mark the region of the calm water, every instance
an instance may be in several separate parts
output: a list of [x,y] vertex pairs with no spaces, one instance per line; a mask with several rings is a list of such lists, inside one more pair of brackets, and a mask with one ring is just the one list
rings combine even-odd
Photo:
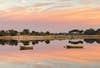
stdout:
[[[85,39],[85,40],[78,39],[76,40],[56,40],[48,41],[50,40],[42,41],[26,41],[28,42],[23,41],[19,42],[15,40],[0,40],[0,68],[100,68],[100,40],[93,40],[95,39],[90,40]],[[85,47],[81,49],[68,49],[66,46],[69,45],[79,45]],[[33,46],[33,49],[29,50],[20,50],[20,46]]]

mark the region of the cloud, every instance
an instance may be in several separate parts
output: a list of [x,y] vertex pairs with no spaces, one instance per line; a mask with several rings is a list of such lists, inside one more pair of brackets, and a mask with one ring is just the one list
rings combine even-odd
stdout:
[[51,5],[54,3],[37,3],[33,6],[36,7],[46,6]]
[[0,0],[0,12],[5,12],[12,11],[19,8],[24,9],[25,9],[30,12],[34,13],[39,12],[51,11],[56,10],[60,11],[61,10],[68,10],[81,7],[88,6],[87,4],[92,4],[91,7],[95,7],[100,6],[96,4],[96,1],[99,5],[100,0],[80,0],[80,3],[79,0],[41,0],[43,1],[39,0]]
[[27,0],[29,1],[25,0],[9,0],[5,1],[7,0],[2,1],[4,0],[0,1],[0,12],[3,11],[1,12],[5,11],[3,12],[7,11],[19,8],[24,8],[32,10],[34,13],[34,11],[39,12],[44,11],[49,8],[51,9],[49,10],[53,10],[51,8],[55,9],[59,9],[62,8],[67,7],[67,8],[71,6],[71,2],[69,0],[65,1],[63,0],[59,1],[53,0],[55,1],[51,0],[53,1],[47,1],[43,0],[45,1],[36,0],[32,1],[34,0]]
[[64,10],[68,9],[73,6],[71,2],[56,2],[58,3],[54,3],[50,6],[46,7],[44,11],[50,11],[55,10],[59,10],[66,9]]
[[[31,13],[29,12],[25,9],[19,9],[4,13],[1,13],[0,16],[0,20],[1,22],[0,25],[1,23],[6,24],[4,23],[8,24],[11,23],[9,24],[20,24],[18,25],[22,24],[22,25],[20,28],[22,29],[22,27],[24,28],[28,26],[28,28],[32,28],[37,29],[37,26],[36,28],[32,26],[34,25],[38,25],[39,29],[38,27],[38,30],[42,30],[49,29],[53,31],[63,31],[65,28],[65,31],[68,25],[68,28],[73,28],[75,27],[84,29],[82,28],[87,27],[92,27],[90,28],[100,26],[100,8],[96,8],[84,7],[85,8],[81,8],[66,10],[54,11],[42,12],[33,14],[35,13]],[[16,29],[20,26],[14,25],[17,27]],[[27,26],[23,26],[23,23],[25,25]],[[13,25],[11,26],[14,27]]]
[[81,3],[89,4],[92,3],[100,2],[99,0],[80,0]]
[[9,19],[9,18],[12,19],[13,18],[14,19],[15,17],[16,21],[18,19],[22,19],[29,20],[27,19],[32,20],[34,19],[35,20],[41,19],[39,20],[52,20],[50,19],[55,20],[59,20],[57,21],[62,20],[60,21],[66,20],[64,21],[71,20],[85,20],[96,19],[94,20],[98,19],[99,21],[100,17],[100,9],[99,8],[95,8],[86,7],[82,8],[68,10],[54,11],[43,12],[34,14],[34,13],[27,12],[29,11],[25,9],[19,9],[9,12],[5,13],[1,13],[0,16],[1,14],[0,18],[3,18],[1,17],[5,18],[5,17]]
[[59,1],[61,2],[48,2],[40,3],[36,3],[33,5],[26,8],[30,10],[28,11],[35,12],[42,12],[55,10],[60,9],[58,10],[67,9],[71,7],[72,7],[72,3],[70,2],[63,2]]

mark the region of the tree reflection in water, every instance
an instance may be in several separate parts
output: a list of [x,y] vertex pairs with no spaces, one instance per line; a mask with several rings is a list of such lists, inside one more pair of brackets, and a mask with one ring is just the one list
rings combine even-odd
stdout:
[[51,43],[50,42],[50,40],[37,40],[25,41],[12,40],[8,40],[0,39],[0,45],[7,45],[5,44],[9,45],[13,45],[11,46],[16,45],[18,45],[18,43],[22,43],[24,45],[30,45],[30,41],[32,44],[32,45],[39,44],[40,41],[41,43],[44,42],[47,44]]
[[18,41],[16,40],[6,40],[0,39],[0,44],[2,45],[6,45],[6,44],[14,46],[12,45],[18,45]]
[[91,44],[93,44],[95,42],[99,44],[100,43],[100,39],[84,39],[83,41],[81,40],[76,41],[78,40],[75,41],[74,39],[74,41],[70,40],[69,39],[69,43],[74,44],[84,44],[84,42]]
[[51,42],[49,40],[45,40],[45,43],[48,44]]
[[100,43],[100,39],[97,39],[96,41],[99,45]]
[[7,44],[9,45],[13,45],[17,46],[18,45],[18,41],[16,40],[7,40]]
[[88,43],[92,44],[93,43],[97,40],[95,39],[84,39],[85,42]]
[[[6,40],[0,39],[0,45],[4,45],[15,46],[19,45],[19,43],[22,43],[22,46],[25,46],[29,48],[29,49],[33,49],[32,48],[28,46],[32,45],[30,46],[34,45],[39,44],[39,42],[43,43],[44,41],[47,45],[48,43],[49,45],[51,40],[34,40],[26,41],[12,40]],[[84,44],[84,42],[91,44],[93,44],[95,42],[99,44],[100,44],[100,39],[86,39],[82,40],[73,40],[75,41],[71,40],[67,40],[69,45],[69,43],[75,45],[80,44],[80,45]],[[31,44],[30,45],[30,43],[31,43]],[[66,44],[67,44],[67,43],[66,42]],[[24,48],[24,50],[25,50],[25,49]]]
[[20,42],[24,44],[22,45],[29,45],[30,41],[22,41]]

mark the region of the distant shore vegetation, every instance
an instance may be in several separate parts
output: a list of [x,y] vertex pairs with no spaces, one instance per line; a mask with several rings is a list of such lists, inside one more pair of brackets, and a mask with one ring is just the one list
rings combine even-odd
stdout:
[[91,28],[89,29],[84,30],[74,29],[67,32],[59,33],[52,33],[48,31],[44,32],[30,31],[29,29],[25,29],[21,32],[18,31],[13,29],[9,30],[0,30],[0,36],[12,36],[25,35],[36,36],[40,36],[53,35],[100,35],[100,28],[99,28],[96,30]]

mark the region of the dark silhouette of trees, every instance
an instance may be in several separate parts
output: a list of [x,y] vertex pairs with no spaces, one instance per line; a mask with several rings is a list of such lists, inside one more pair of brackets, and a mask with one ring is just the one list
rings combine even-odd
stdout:
[[37,32],[33,31],[32,30],[31,35],[36,35],[36,33]]
[[91,28],[92,29],[87,29],[84,33],[84,35],[95,35],[96,33],[96,31],[95,30]]
[[0,31],[0,36],[6,36],[7,34],[7,32],[3,30]]
[[100,29],[97,29],[96,31],[96,35],[100,35]]
[[51,33],[48,31],[44,34],[49,35]]
[[18,31],[11,29],[13,30],[10,30],[6,31],[6,35],[7,34],[10,36],[14,36],[18,35]]
[[49,35],[52,34],[48,31],[46,32],[39,32],[33,31],[32,30],[31,35],[35,35],[36,36],[37,35],[42,36]]
[[14,36],[18,35],[18,31],[14,30],[10,30],[6,31],[2,30],[0,32],[0,36]]
[[58,33],[50,33],[49,31],[43,32],[32,31],[31,33],[29,29],[25,29],[21,32],[19,32],[15,30],[11,29],[12,30],[8,30],[4,31],[6,30],[1,30],[0,32],[0,36],[11,36],[24,35],[37,36],[41,36],[54,35],[100,35],[100,29],[95,30],[91,28],[86,30],[85,31],[77,29],[70,30],[67,34],[67,32],[62,33],[64,32],[60,33],[62,32]]
[[69,31],[69,34],[72,35],[82,35],[83,34],[83,30],[74,29],[74,30]]
[[19,34],[22,35],[30,35],[30,33],[29,29],[25,29]]

